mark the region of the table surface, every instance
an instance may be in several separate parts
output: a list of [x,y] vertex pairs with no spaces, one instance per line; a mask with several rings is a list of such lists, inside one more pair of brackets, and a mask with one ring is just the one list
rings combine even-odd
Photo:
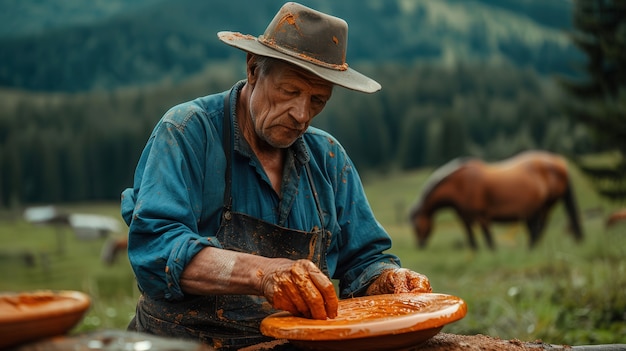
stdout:
[[[216,351],[212,347],[191,341],[165,338],[142,333],[132,332],[121,330],[105,330],[96,332],[67,336],[60,336],[31,342],[14,347],[12,351],[51,351],[64,350],[87,351],[131,350],[142,351],[187,351],[191,350],[204,351]],[[517,340],[505,340],[483,335],[460,335],[440,333],[419,345],[404,350],[407,351],[440,351],[444,350],[449,351],[461,350],[465,351],[480,350],[486,351],[493,350],[527,350],[531,351],[544,350],[607,351],[626,351],[626,344],[592,345],[583,345],[575,346],[547,344],[541,341],[530,342]],[[239,351],[297,351],[301,350],[285,340],[276,340],[271,342],[250,346]]]

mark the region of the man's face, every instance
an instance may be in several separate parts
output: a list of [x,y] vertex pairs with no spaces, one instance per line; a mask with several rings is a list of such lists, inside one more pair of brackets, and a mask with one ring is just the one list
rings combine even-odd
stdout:
[[333,84],[295,66],[280,62],[275,65],[266,75],[259,71],[250,99],[250,112],[255,131],[258,137],[271,146],[277,148],[284,148],[288,147],[305,132],[313,118],[321,112],[330,98],[332,93]]

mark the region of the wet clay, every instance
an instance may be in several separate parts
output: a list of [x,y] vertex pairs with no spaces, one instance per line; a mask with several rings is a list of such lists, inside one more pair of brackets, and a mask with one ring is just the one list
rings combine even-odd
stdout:
[[231,32],[233,33],[224,34],[225,39],[230,41],[241,40],[254,40],[257,39],[253,36],[248,34],[244,34],[236,32]]
[[40,318],[79,311],[85,309],[89,306],[90,302],[87,296],[77,292],[34,291],[14,294],[0,294],[0,323],[12,323],[29,320],[35,318]]
[[273,305],[278,309],[296,312],[296,309],[303,317],[324,320],[328,317],[334,318],[337,312],[335,292],[331,282],[330,283],[320,270],[308,261],[301,260],[296,262],[289,271],[282,272],[275,275],[274,281],[275,288],[273,298]]
[[0,294],[0,342],[0,348],[17,344],[24,341],[64,334],[78,323],[90,305],[90,298],[85,294],[75,291],[36,291],[13,294]]
[[340,340],[370,338],[375,337],[379,338],[391,335],[396,339],[400,339],[406,336],[411,339],[434,336],[446,324],[453,322],[464,317],[467,310],[465,302],[461,299],[451,295],[428,293],[420,294],[404,293],[369,296],[343,300],[339,301],[338,315],[335,319],[319,320],[308,319],[294,316],[288,313],[279,313],[265,318],[261,324],[261,332],[265,335],[280,339],[288,339],[293,342],[308,341],[336,341]]
[[371,284],[367,291],[367,295],[391,294],[408,293],[406,292],[417,293],[428,293],[432,292],[432,288],[430,285],[429,279],[423,275],[404,268],[384,271],[375,282]]

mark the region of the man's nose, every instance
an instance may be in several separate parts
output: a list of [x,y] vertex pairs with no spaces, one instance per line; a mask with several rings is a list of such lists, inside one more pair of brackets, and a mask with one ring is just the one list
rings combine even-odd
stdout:
[[302,124],[308,123],[310,116],[310,103],[306,97],[297,97],[294,101],[290,110],[291,116],[298,122]]

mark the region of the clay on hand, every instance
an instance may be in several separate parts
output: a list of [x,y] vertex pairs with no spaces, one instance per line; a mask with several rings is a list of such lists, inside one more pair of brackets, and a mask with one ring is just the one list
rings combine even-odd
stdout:
[[307,318],[320,319],[334,318],[337,316],[338,300],[332,282],[317,266],[310,261],[305,259],[296,261],[282,260],[281,264],[276,267],[262,278],[262,287],[264,295],[274,308],[287,311],[297,316],[302,316]]
[[397,293],[430,293],[432,290],[429,280],[425,275],[403,268],[391,269],[383,271],[380,275],[367,289],[366,295],[392,294]]

